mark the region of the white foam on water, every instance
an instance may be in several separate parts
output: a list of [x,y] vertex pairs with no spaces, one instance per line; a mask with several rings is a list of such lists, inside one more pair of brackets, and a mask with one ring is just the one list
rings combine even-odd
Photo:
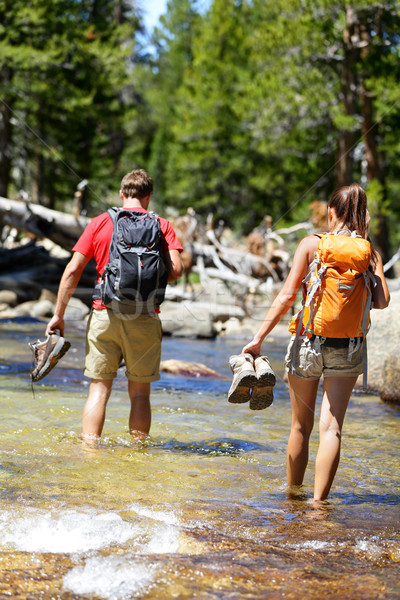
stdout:
[[153,510],[136,504],[129,508],[142,518],[135,522],[124,520],[117,512],[109,511],[101,512],[91,508],[76,510],[63,510],[59,508],[48,510],[27,507],[21,512],[0,511],[0,549],[10,547],[21,551],[77,554],[104,549],[112,545],[121,545],[130,542],[129,547],[143,554],[162,554],[179,552],[181,528],[178,517],[172,511]]
[[155,535],[153,535],[151,539],[142,550],[143,553],[154,554],[163,554],[178,553],[180,545],[179,535],[180,531],[175,527],[167,526],[169,527],[158,527]]
[[335,544],[330,543],[321,541],[319,540],[311,540],[302,544],[302,547],[306,549],[321,550],[331,547],[335,546]]
[[122,600],[134,594],[145,594],[154,583],[160,567],[143,558],[143,555],[174,553],[179,552],[181,529],[178,518],[173,512],[149,509],[138,504],[134,504],[127,509],[144,518],[144,524],[142,521],[142,533],[141,544],[134,548],[141,556],[140,560],[134,555],[99,557],[94,557],[87,559],[84,565],[73,568],[63,579],[64,590],[83,595],[92,594],[108,600]]
[[179,547],[181,527],[180,522],[176,514],[172,512],[150,509],[137,504],[132,504],[129,509],[139,515],[156,522],[155,532],[150,540],[142,550],[142,552],[152,554],[158,554],[175,553],[179,551]]
[[125,521],[115,512],[101,512],[91,509],[85,511],[69,510],[64,511],[60,510],[45,511],[40,509],[26,508],[22,514],[17,514],[6,511],[0,511],[0,547],[11,546],[18,550],[30,552],[69,553],[82,553],[92,550],[98,550],[114,544],[122,544],[143,534],[143,527],[135,526]]
[[340,543],[332,542],[328,542],[320,540],[309,540],[304,542],[292,544],[286,544],[283,546],[298,550],[307,549],[319,551],[340,547],[341,545]]
[[169,525],[173,525],[180,526],[180,522],[179,519],[175,513],[170,511],[164,511],[146,508],[138,504],[133,504],[128,508],[133,511],[138,515],[147,517],[155,521],[160,521]]
[[138,592],[144,593],[152,584],[157,572],[156,566],[145,562],[137,563],[130,557],[109,556],[91,558],[86,561],[85,565],[73,568],[63,579],[63,589],[79,595],[92,594],[110,600],[120,600]]
[[382,542],[378,537],[374,536],[369,538],[360,539],[356,541],[355,550],[356,552],[365,553],[366,557],[372,560],[376,560],[380,558],[385,554],[386,550],[382,544],[378,542]]

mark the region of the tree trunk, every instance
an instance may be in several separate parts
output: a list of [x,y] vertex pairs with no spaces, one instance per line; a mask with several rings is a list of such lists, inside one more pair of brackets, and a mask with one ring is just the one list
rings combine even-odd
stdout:
[[[353,42],[358,24],[357,16],[353,8],[348,6],[346,10],[346,26],[343,37],[344,57],[342,69],[342,79],[341,83],[342,93],[345,115],[353,118],[356,113],[357,99],[356,63],[358,51]],[[353,129],[345,129],[343,128],[339,130],[337,157],[335,169],[335,187],[337,188],[351,184],[353,180],[353,172],[354,164],[353,153],[356,141],[356,133]]]
[[[376,179],[379,183],[382,190],[382,204],[385,202],[387,195],[384,167],[384,161],[383,156],[378,147],[378,122],[374,120],[374,100],[373,96],[369,91],[366,82],[369,73],[365,70],[363,71],[360,92],[361,100],[362,134],[365,158],[367,165],[367,179],[369,183]],[[392,250],[389,238],[389,230],[386,217],[383,213],[381,205],[379,211],[376,217],[378,221],[378,226],[375,235],[375,240],[378,251],[380,252],[384,263],[390,260],[392,254]],[[364,12],[361,16],[360,37],[362,45],[361,58],[366,60],[370,52],[372,43],[370,26]],[[393,269],[389,269],[385,276],[394,277]]]
[[[12,114],[11,105],[11,101],[7,93],[5,93],[0,101],[0,196],[7,196],[10,179],[11,161],[11,153],[12,131],[11,118]],[[7,67],[4,67],[1,72],[0,78],[1,78],[2,89],[8,89],[11,83],[13,74],[11,69]]]

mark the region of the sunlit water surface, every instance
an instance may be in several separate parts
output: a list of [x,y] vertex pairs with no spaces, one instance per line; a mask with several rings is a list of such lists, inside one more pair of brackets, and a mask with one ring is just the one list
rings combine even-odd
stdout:
[[[353,395],[345,424],[342,459],[328,505],[316,511],[307,501],[311,497],[317,429],[312,438],[310,464],[302,493],[297,499],[289,499],[285,485],[285,452],[290,420],[290,406],[287,387],[279,378],[272,407],[254,413],[245,405],[230,405],[227,400],[230,379],[185,378],[165,374],[152,388],[153,421],[150,440],[133,446],[127,431],[128,401],[123,370],[118,376],[109,405],[100,450],[83,449],[79,436],[81,415],[89,384],[82,374],[84,328],[76,325],[67,329],[72,348],[55,369],[32,389],[29,377],[32,356],[27,342],[43,336],[43,324],[33,320],[0,322],[1,341],[0,362],[1,397],[0,474],[1,489],[0,522],[0,598],[50,598],[160,599],[273,599],[278,598],[383,599],[400,598],[399,472],[399,409],[384,405],[377,397]],[[243,339],[206,341],[165,338],[162,357],[200,361],[229,377],[228,356],[240,350]],[[282,375],[284,344],[279,338],[267,350],[278,375]]]

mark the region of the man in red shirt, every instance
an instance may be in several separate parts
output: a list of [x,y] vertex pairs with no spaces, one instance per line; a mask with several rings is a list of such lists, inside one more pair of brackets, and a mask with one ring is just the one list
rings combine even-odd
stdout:
[[[82,433],[84,441],[97,443],[101,435],[105,419],[106,405],[111,393],[113,381],[122,360],[125,362],[131,408],[129,420],[129,431],[135,439],[144,439],[149,432],[151,423],[150,390],[151,382],[159,379],[159,368],[161,353],[161,326],[158,314],[141,314],[132,319],[127,319],[105,307],[99,299],[94,299],[86,335],[86,353],[84,374],[91,379],[88,398],[84,408],[82,422]],[[64,315],[66,307],[76,288],[84,268],[90,259],[94,256],[99,280],[109,259],[109,248],[113,230],[112,218],[106,212],[92,219],[73,249],[74,253],[61,278],[54,315],[47,325],[46,335],[53,335],[57,329],[64,336]],[[153,189],[153,180],[144,170],[134,170],[122,178],[120,194],[123,209],[146,213]],[[160,217],[164,261],[168,271],[168,282],[178,280],[183,270],[180,255],[182,247],[169,221]]]

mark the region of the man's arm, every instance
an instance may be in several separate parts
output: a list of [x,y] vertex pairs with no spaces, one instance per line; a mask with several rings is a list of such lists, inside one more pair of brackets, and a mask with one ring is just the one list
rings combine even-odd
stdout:
[[73,257],[67,265],[60,282],[54,315],[47,325],[46,331],[46,335],[52,334],[56,329],[60,330],[61,335],[64,335],[64,314],[69,301],[75,290],[79,281],[84,268],[89,261],[89,258],[78,252],[74,252]]
[[170,283],[179,279],[183,272],[183,267],[179,251],[175,249],[170,249],[164,256],[165,261],[168,273],[168,282]]

